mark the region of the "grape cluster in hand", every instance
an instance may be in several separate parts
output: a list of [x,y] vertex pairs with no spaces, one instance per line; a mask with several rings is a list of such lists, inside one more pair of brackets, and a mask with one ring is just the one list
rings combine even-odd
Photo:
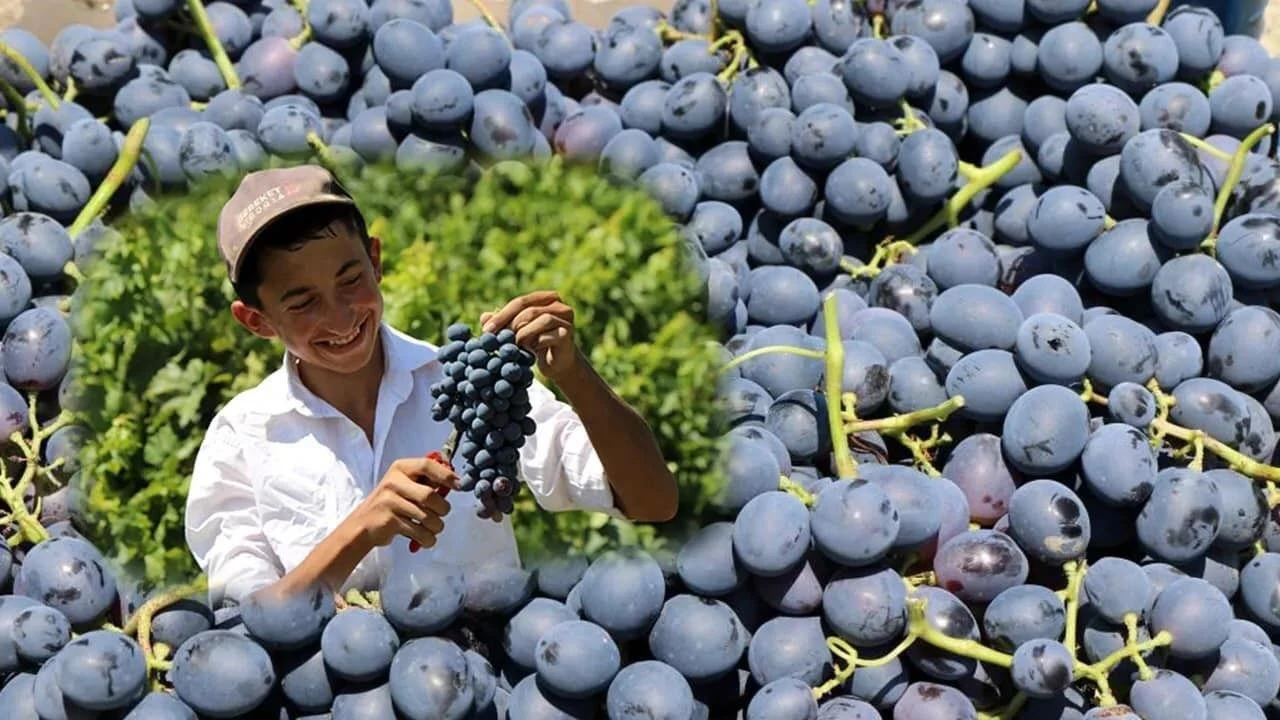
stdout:
[[533,377],[534,355],[516,344],[514,331],[506,329],[473,337],[470,328],[464,324],[453,324],[446,331],[447,342],[440,350],[445,377],[431,388],[435,403],[432,416],[437,420],[447,420],[454,426],[457,437],[456,454],[466,461],[460,473],[461,489],[472,492],[480,503],[476,514],[483,519],[512,513],[518,486],[518,451],[535,429],[528,393]]

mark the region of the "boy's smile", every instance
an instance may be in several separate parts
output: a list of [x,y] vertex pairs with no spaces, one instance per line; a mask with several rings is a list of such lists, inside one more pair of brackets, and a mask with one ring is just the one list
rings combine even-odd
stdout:
[[262,306],[261,311],[242,305],[232,309],[247,329],[263,337],[278,337],[309,372],[327,375],[349,375],[365,369],[375,359],[383,308],[379,284],[379,242],[373,237],[367,254],[360,238],[341,224],[335,224],[332,229],[298,247],[286,248],[265,248],[260,257],[262,280],[259,290]]

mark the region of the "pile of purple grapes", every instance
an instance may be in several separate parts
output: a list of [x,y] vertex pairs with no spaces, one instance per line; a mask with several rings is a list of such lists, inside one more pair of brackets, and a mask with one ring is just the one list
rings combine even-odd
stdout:
[[464,324],[453,324],[446,331],[447,344],[440,348],[439,356],[444,365],[444,378],[432,387],[434,418],[440,421],[448,420],[454,427],[457,440],[455,455],[466,461],[459,473],[463,490],[472,492],[478,501],[477,515],[482,518],[512,513],[519,487],[518,452],[535,429],[528,392],[533,379],[534,355],[516,344],[514,331],[506,329],[473,337],[470,328]]

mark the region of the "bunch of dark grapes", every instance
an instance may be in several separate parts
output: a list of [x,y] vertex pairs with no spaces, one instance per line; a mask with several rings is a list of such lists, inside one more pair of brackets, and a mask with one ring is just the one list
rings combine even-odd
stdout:
[[535,429],[528,393],[533,377],[534,355],[516,344],[514,331],[506,329],[473,337],[469,326],[460,323],[449,326],[446,333],[447,342],[440,350],[445,377],[431,388],[434,399],[433,417],[439,421],[447,420],[453,425],[456,439],[455,455],[465,461],[459,472],[463,490],[472,492],[479,502],[476,513],[483,518],[512,513],[519,486],[518,451]]

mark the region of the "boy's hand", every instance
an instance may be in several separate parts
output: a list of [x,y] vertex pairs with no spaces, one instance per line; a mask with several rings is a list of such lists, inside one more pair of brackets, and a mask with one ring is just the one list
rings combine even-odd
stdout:
[[496,312],[482,314],[480,319],[483,331],[495,332],[507,327],[516,332],[516,343],[534,353],[539,370],[551,380],[563,377],[577,365],[579,358],[574,336],[574,311],[555,291],[546,290],[532,292],[513,299]]
[[451,508],[443,496],[443,488],[457,488],[458,478],[449,466],[435,460],[424,457],[398,459],[389,469],[378,485],[351,516],[375,547],[384,546],[397,536],[403,535],[423,547],[432,547],[444,526],[443,519]]

